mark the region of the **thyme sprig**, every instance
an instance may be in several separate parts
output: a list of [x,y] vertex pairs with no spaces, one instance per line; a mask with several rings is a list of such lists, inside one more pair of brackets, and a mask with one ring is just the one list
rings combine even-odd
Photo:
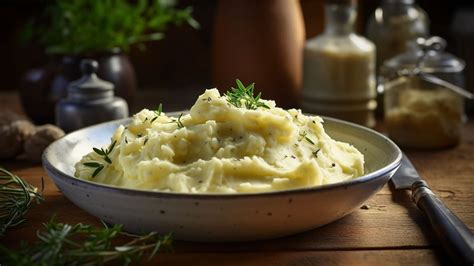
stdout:
[[[154,232],[144,235],[133,235],[123,232],[121,225],[115,225],[111,227],[97,228],[80,223],[73,225],[55,222],[53,217],[50,221],[44,224],[44,229],[37,232],[38,241],[32,245],[24,243],[20,249],[16,250],[10,250],[0,245],[0,254],[3,262],[7,265],[101,265],[112,261],[126,265],[133,263],[138,264],[146,254],[146,259],[150,261],[159,251],[166,250],[170,250],[172,246],[172,238],[170,234],[162,236]],[[117,240],[122,243],[127,239],[125,244],[118,244]]]
[[[93,150],[96,153],[102,156],[104,161],[112,165],[112,161],[109,156],[116,144],[116,140],[114,140],[109,146],[107,149],[100,148],[100,149],[94,147]],[[93,171],[92,177],[96,177],[105,167],[105,165],[101,163],[97,162],[85,162],[84,165],[91,168],[95,168],[94,173]]]
[[240,80],[236,79],[237,88],[232,87],[230,90],[225,93],[228,102],[238,108],[244,107],[251,110],[255,110],[260,107],[270,109],[266,104],[261,101],[261,93],[255,96],[254,95],[254,88],[255,82],[245,87]]
[[[0,237],[9,228],[21,224],[27,219],[23,218],[35,200],[38,205],[43,200],[42,195],[38,193],[38,189],[25,181],[18,176],[1,167],[0,168]],[[42,191],[44,187],[43,178],[42,180]]]

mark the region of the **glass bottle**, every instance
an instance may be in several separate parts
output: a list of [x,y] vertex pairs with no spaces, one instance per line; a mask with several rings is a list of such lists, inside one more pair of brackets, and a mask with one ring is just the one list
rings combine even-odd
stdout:
[[356,18],[356,1],[332,0],[325,3],[325,29],[322,34],[307,41],[304,48],[303,80],[301,108],[305,111],[320,115],[330,116],[369,126],[374,126],[375,122],[373,111],[376,107],[375,94],[375,47],[373,43],[363,37],[356,34],[353,29]]
[[407,50],[406,43],[415,40],[419,37],[427,37],[429,34],[429,20],[426,12],[415,4],[415,0],[382,0],[381,5],[376,10],[369,20],[366,31],[367,37],[375,43],[377,50],[377,69],[381,66],[384,61],[404,52]]
[[441,37],[432,37],[428,39],[420,38],[412,42],[408,51],[389,60],[385,61],[380,71],[380,79],[384,92],[385,121],[389,137],[402,147],[425,149],[444,148],[458,144],[461,138],[464,116],[464,98],[473,98],[472,94],[463,89],[464,79],[462,72],[465,66],[463,61],[451,54],[444,52],[446,43]]

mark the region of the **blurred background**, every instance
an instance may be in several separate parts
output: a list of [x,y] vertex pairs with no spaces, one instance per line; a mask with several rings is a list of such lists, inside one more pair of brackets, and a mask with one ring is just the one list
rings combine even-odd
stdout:
[[[193,6],[193,16],[200,25],[198,31],[188,26],[170,27],[163,40],[146,43],[146,51],[141,51],[136,47],[132,47],[129,53],[130,59],[135,69],[139,89],[153,89],[166,88],[183,89],[191,87],[201,88],[214,86],[211,77],[211,57],[213,30],[217,7],[219,1],[213,0],[183,0],[178,2],[178,7]],[[0,5],[0,35],[3,39],[0,43],[0,56],[3,62],[0,66],[0,73],[3,78],[0,90],[17,90],[22,76],[27,70],[47,63],[51,59],[44,52],[43,48],[37,43],[22,44],[20,40],[24,25],[34,16],[40,14],[51,1],[29,0],[1,0]],[[447,49],[462,57],[468,56],[457,51],[456,46],[469,44],[457,43],[452,28],[453,19],[456,14],[468,8],[474,8],[474,2],[467,0],[435,1],[424,0],[418,0],[417,4],[427,12],[431,21],[430,32],[434,35],[439,35],[446,39],[449,45]],[[305,24],[306,38],[311,38],[322,32],[324,24],[323,0],[300,0]],[[357,31],[362,34],[368,19],[380,2],[376,0],[363,0],[358,3]],[[473,28],[473,24],[464,26]],[[470,46],[474,47],[472,40]]]

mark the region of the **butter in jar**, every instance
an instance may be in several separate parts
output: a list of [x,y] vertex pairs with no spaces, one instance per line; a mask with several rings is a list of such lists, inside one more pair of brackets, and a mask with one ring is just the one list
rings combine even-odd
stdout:
[[389,135],[396,143],[404,147],[419,148],[441,148],[453,146],[458,144],[461,138],[463,123],[463,97],[442,86],[431,84],[417,77],[406,78],[405,84],[392,88],[385,92],[385,121]]

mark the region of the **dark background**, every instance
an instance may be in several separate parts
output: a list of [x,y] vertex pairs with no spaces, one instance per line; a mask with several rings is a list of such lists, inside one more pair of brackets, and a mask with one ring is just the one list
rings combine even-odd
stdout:
[[[198,31],[187,26],[170,28],[167,32],[164,40],[147,44],[147,50],[143,52],[133,48],[130,53],[131,60],[134,65],[138,81],[138,86],[142,89],[155,88],[209,87],[213,85],[210,76],[213,23],[217,2],[216,0],[183,0],[178,5],[182,7],[190,5],[194,7],[194,17],[202,25]],[[1,90],[17,90],[23,73],[28,69],[48,63],[50,58],[44,54],[42,48],[33,44],[21,44],[20,37],[23,25],[34,15],[41,11],[47,1],[33,0],[0,0],[0,58],[2,59],[0,64]],[[470,57],[460,49],[455,48],[460,45],[468,46],[456,39],[451,28],[452,20],[457,10],[474,9],[474,1],[466,1],[454,0],[446,1],[420,0],[416,2],[429,14],[431,22],[431,33],[447,39],[448,43],[448,49],[462,57]],[[323,30],[323,0],[300,0],[306,25],[306,38],[312,38]],[[375,9],[380,1],[374,0],[359,1],[359,11],[357,31],[362,34],[368,17]],[[473,25],[465,25],[472,30]],[[474,48],[474,43],[469,46]]]

